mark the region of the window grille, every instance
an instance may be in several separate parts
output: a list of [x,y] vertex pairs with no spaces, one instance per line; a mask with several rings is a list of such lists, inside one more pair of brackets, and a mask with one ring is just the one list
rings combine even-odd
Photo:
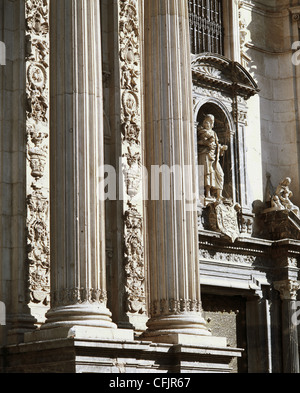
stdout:
[[215,53],[223,55],[223,32],[222,9],[222,0],[188,0],[189,6],[190,33],[191,41],[191,50],[193,54],[199,54],[205,52]]

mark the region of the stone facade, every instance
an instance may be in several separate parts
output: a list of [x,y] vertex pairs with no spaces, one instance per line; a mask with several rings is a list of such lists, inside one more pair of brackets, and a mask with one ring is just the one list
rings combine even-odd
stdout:
[[0,303],[6,314],[0,329],[0,372],[141,373],[172,372],[299,373],[298,304],[300,247],[299,101],[300,77],[299,58],[299,1],[221,0],[203,2],[199,0],[2,0],[0,8],[0,86]]

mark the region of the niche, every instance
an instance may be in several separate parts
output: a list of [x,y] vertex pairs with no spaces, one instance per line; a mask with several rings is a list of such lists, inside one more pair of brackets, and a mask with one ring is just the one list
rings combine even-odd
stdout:
[[[234,172],[232,166],[232,159],[233,151],[232,138],[233,132],[229,116],[222,108],[215,103],[207,102],[201,106],[198,112],[197,117],[198,128],[202,125],[204,120],[207,115],[213,115],[215,120],[213,129],[216,133],[218,137],[220,144],[228,147],[227,151],[224,151],[224,155],[220,157],[219,162],[222,169],[224,173],[224,183],[222,195],[224,198],[234,200],[233,183],[233,178]],[[197,149],[198,157],[198,162],[200,165],[199,152],[199,148]],[[216,196],[214,192],[212,192],[212,197]],[[200,139],[198,137],[197,141]]]

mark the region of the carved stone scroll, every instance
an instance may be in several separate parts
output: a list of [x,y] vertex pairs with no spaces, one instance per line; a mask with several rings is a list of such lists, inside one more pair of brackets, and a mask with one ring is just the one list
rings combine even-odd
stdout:
[[48,175],[49,153],[48,99],[49,61],[49,22],[48,18],[49,6],[48,0],[27,0],[25,4],[26,26],[26,96],[27,101],[26,112],[27,152],[27,239],[30,299],[30,306],[39,323],[42,323],[49,304],[50,278],[50,247],[49,224],[49,182]]
[[144,226],[142,196],[142,177],[141,166],[142,162],[141,117],[141,60],[140,35],[139,0],[119,0],[119,61],[121,73],[120,83],[121,97],[121,125],[123,178],[124,186],[123,204],[124,222],[124,266],[125,276],[126,310],[130,321],[138,330],[146,321],[145,259],[143,235],[144,231]]

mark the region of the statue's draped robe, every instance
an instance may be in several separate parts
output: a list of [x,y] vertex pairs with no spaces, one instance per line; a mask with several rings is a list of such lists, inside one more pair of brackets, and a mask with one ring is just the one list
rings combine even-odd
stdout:
[[218,139],[217,134],[212,130],[207,130],[201,127],[198,132],[198,143],[199,165],[204,165],[204,183],[205,187],[209,185],[212,189],[219,190],[223,190],[224,186],[224,173],[220,164],[219,160],[221,153],[221,146]]

